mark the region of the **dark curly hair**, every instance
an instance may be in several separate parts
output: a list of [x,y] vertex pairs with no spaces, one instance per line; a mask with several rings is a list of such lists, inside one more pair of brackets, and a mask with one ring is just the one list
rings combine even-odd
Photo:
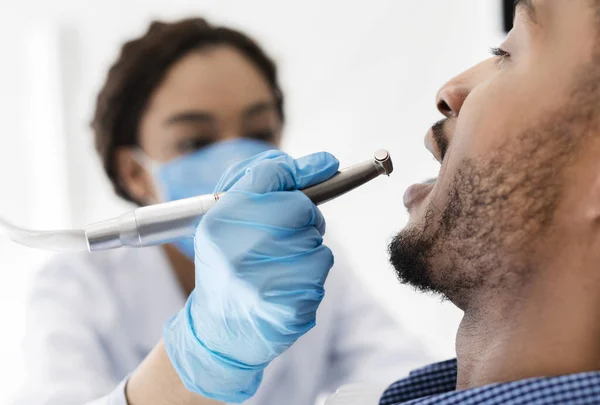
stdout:
[[116,164],[115,153],[118,147],[138,145],[138,131],[139,123],[151,96],[163,79],[170,67],[181,58],[191,51],[218,45],[229,45],[238,50],[257,66],[272,89],[280,118],[284,119],[283,96],[278,82],[276,65],[254,40],[240,32],[226,27],[214,26],[201,18],[192,18],[170,23],[154,21],[144,35],[124,44],[117,60],[110,68],[105,82],[97,98],[96,108],[91,125],[95,135],[95,146],[101,158],[105,171],[113,185],[116,194],[129,201],[135,202],[123,186],[119,178]]

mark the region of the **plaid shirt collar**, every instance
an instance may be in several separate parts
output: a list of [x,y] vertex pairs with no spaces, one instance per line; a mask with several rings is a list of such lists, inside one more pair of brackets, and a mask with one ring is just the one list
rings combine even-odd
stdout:
[[412,372],[408,378],[399,381],[390,386],[384,393],[380,401],[380,405],[532,405],[555,405],[559,404],[580,405],[600,405],[600,371],[583,373],[547,378],[536,378],[507,383],[489,385],[466,390],[456,391],[457,369],[456,359],[444,362],[435,364]]

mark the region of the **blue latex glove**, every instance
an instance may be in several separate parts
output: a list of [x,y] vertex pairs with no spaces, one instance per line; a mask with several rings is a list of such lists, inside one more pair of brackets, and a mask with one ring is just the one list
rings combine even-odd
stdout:
[[333,263],[333,253],[322,243],[326,222],[317,207],[300,191],[292,191],[322,182],[335,174],[339,165],[337,159],[326,153],[318,153],[296,160],[279,151],[269,151],[233,166],[222,178],[216,191],[228,191],[201,221],[195,237],[196,287],[182,310],[164,328],[164,342],[171,361],[187,389],[206,397],[232,403],[242,402],[251,397],[259,387],[265,367],[315,325],[316,311],[324,295],[324,282]]

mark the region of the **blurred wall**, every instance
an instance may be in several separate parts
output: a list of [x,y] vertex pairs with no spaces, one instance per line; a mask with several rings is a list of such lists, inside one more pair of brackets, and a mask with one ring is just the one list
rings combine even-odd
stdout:
[[[401,196],[408,185],[435,175],[439,167],[422,145],[426,129],[439,117],[433,100],[437,90],[446,80],[487,56],[487,49],[498,44],[502,38],[500,2],[475,0],[383,0],[352,2],[342,0],[290,2],[271,0],[144,0],[72,0],[0,2],[0,49],[0,146],[0,214],[20,224],[46,228],[80,226],[121,212],[127,207],[113,197],[95,156],[89,125],[96,93],[123,40],[142,34],[151,19],[174,19],[195,13],[245,30],[260,41],[280,64],[281,78],[287,97],[286,149],[296,156],[323,149],[338,155],[344,166],[368,159],[374,150],[383,147],[391,150],[397,171],[388,179],[382,178],[356,192],[323,207],[329,231],[364,282],[378,299],[429,346],[433,356],[441,358],[453,356],[454,334],[461,313],[438,298],[419,295],[398,284],[387,262],[386,246],[390,238],[407,220]],[[0,371],[3,387],[15,386],[22,378],[17,350],[23,326],[23,303],[31,275],[49,254],[20,248],[0,238],[0,316],[3,320]],[[0,387],[0,404],[8,394],[6,389]]]

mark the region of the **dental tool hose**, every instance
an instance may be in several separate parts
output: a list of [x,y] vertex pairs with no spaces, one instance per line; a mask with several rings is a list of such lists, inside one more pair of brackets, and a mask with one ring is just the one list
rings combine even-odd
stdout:
[[[220,198],[224,193],[204,195],[137,208],[118,217],[92,224],[83,229],[60,231],[35,231],[19,228],[0,218],[0,228],[5,228],[13,241],[29,247],[54,250],[86,250],[90,252],[126,247],[146,247],[168,243],[178,239],[193,237],[196,228],[201,219]],[[389,153],[385,150],[378,150],[373,159],[342,170],[326,181],[300,191],[307,195],[315,205],[323,204],[367,183],[381,175],[389,175],[393,170],[393,164]]]

